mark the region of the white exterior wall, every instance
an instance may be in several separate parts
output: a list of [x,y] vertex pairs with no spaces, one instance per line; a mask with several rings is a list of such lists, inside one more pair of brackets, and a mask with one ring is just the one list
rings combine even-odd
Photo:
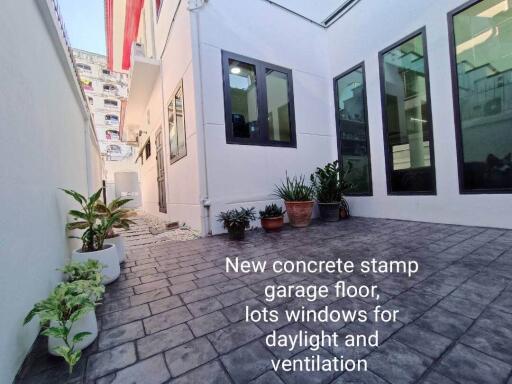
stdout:
[[[200,46],[200,75],[202,79],[204,118],[204,127],[206,142],[206,156],[208,179],[208,196],[211,203],[210,223],[213,234],[223,232],[222,225],[215,219],[221,211],[242,206],[262,209],[266,204],[278,200],[272,195],[275,185],[281,182],[287,170],[290,176],[304,174],[308,177],[316,167],[336,159],[335,125],[331,118],[332,111],[328,101],[332,99],[332,80],[328,74],[327,36],[324,29],[265,2],[235,2],[227,0],[216,0],[207,3],[203,8],[192,12],[198,15],[197,30]],[[221,58],[221,50],[228,51],[292,69],[297,143],[297,148],[270,147],[246,145],[226,144],[224,108],[224,97]]]
[[[434,2],[425,0],[388,0],[384,1],[361,1],[347,15],[327,29],[329,43],[330,79],[364,60],[366,73],[368,116],[373,184],[373,197],[349,197],[351,213],[356,216],[377,217],[482,226],[512,228],[512,198],[510,194],[463,195],[459,193],[451,76],[447,13],[465,3],[465,0],[447,0]],[[437,186],[437,196],[387,196],[379,72],[378,52],[426,25],[428,56],[430,75],[431,101]],[[330,95],[329,117],[334,125],[334,105],[332,91]]]
[[[67,55],[57,33],[45,1],[7,1],[0,4],[0,24],[8,37],[2,40],[4,54],[0,63],[0,77],[2,84],[0,92],[0,150],[5,161],[0,172],[0,197],[2,214],[0,218],[0,314],[0,383],[11,383],[38,332],[37,320],[24,327],[23,319],[35,302],[43,299],[60,280],[61,276],[55,269],[61,267],[71,252],[64,226],[67,218],[66,211],[75,205],[56,187],[73,188],[85,194],[101,186],[102,163],[81,97],[77,82],[70,68]],[[23,14],[23,23],[18,16]]]
[[[152,18],[157,21],[152,25],[147,19],[149,12],[156,12],[150,1],[146,3],[143,10],[147,22],[139,24],[147,27],[145,33],[148,47],[153,44],[147,37],[152,35],[154,30],[156,51],[154,56],[161,61],[161,73],[155,84],[146,109],[149,113],[150,121],[144,116],[141,130],[147,132],[139,140],[140,150],[149,136],[151,144],[151,156],[143,161],[140,170],[143,209],[147,212],[167,220],[177,221],[188,225],[197,230],[201,230],[201,208],[199,202],[198,152],[197,148],[195,94],[192,67],[192,46],[190,16],[184,1],[177,10],[178,1],[167,0],[163,2],[158,21],[154,13]],[[183,83],[187,155],[173,164],[170,163],[169,146],[169,134],[167,106],[174,93],[181,82]],[[158,203],[157,170],[155,134],[160,127],[162,131],[163,150],[166,185],[167,214],[160,213]]]

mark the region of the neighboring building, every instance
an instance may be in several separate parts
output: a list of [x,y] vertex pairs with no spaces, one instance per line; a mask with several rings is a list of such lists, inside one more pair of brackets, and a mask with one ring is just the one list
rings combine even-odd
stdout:
[[2,38],[0,110],[1,132],[0,148],[4,161],[0,171],[0,197],[2,214],[0,220],[0,252],[2,263],[0,270],[0,383],[11,383],[40,330],[37,320],[23,326],[23,320],[34,304],[45,298],[62,279],[62,274],[58,271],[69,259],[73,248],[77,248],[77,240],[69,239],[65,229],[68,218],[67,210],[76,208],[76,203],[57,188],[69,188],[89,195],[102,187],[103,163],[87,104],[80,87],[62,25],[53,0],[42,1],[0,1],[0,22],[4,32]]
[[122,142],[120,138],[121,106],[127,97],[128,77],[127,73],[115,72],[109,69],[107,65],[107,58],[102,55],[73,48],[73,53],[82,87],[85,93],[92,116],[102,155],[105,161],[105,176],[108,200],[118,197],[121,193],[119,184],[116,187],[116,174],[122,173],[132,177],[137,181],[129,191],[123,191],[124,194],[128,193],[134,200],[132,207],[139,206],[138,166],[134,163],[137,157],[133,145]]
[[187,223],[204,234],[224,231],[216,219],[220,211],[241,206],[261,207],[275,200],[272,189],[286,175],[309,174],[317,167],[337,158],[352,169],[349,178],[354,186],[347,194],[353,215],[436,222],[512,228],[512,104],[511,84],[512,8],[508,0],[447,0],[434,3],[430,0],[346,1],[247,1],[213,0],[207,1],[135,0],[125,3],[105,0],[109,67],[119,71],[129,71],[129,94],[121,130],[123,140],[138,140],[144,210]]

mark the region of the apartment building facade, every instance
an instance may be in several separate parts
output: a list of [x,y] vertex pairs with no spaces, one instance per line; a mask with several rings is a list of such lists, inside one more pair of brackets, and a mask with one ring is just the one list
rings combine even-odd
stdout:
[[[286,175],[309,174],[317,167],[338,158],[350,170],[349,178],[354,187],[346,193],[353,215],[361,216],[511,228],[512,200],[512,108],[511,89],[512,6],[508,0],[383,1],[327,1],[323,3],[250,0],[233,2],[226,0],[194,1],[158,0],[133,1],[126,8],[112,0],[105,0],[109,67],[129,72],[129,91],[122,132],[123,140],[139,139],[143,209],[186,223],[206,234],[223,231],[216,218],[219,212],[239,206],[261,207],[276,200],[272,190]],[[384,16],[393,8],[393,22]]]
[[87,99],[88,106],[91,112],[101,154],[105,162],[105,172],[104,176],[107,200],[110,201],[122,194],[133,199],[132,207],[140,207],[140,193],[138,173],[138,167],[136,163],[136,151],[133,145],[121,141],[119,128],[121,121],[121,105],[127,100],[128,74],[121,72],[115,72],[108,69],[106,56],[73,48],[73,54],[81,85]]

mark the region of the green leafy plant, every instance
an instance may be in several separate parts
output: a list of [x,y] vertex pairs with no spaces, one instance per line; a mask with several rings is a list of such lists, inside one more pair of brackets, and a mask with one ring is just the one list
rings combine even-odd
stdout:
[[286,177],[282,184],[275,187],[274,195],[286,201],[311,201],[314,196],[314,192],[312,187],[306,183],[304,175],[298,176],[300,177],[295,176],[291,178],[286,173]]
[[70,374],[74,367],[81,357],[81,350],[76,349],[76,345],[92,333],[88,332],[81,332],[76,334],[69,340],[72,325],[82,318],[91,311],[93,311],[97,303],[97,298],[103,294],[104,290],[103,286],[87,280],[78,280],[73,282],[64,282],[59,284],[47,298],[35,304],[33,308],[27,315],[24,320],[24,324],[28,323],[37,315],[42,328],[41,333],[46,336],[54,337],[63,341],[63,345],[56,347],[54,351],[66,361],[69,367]]
[[311,184],[319,203],[336,203],[341,202],[344,191],[350,188],[352,186],[344,179],[347,173],[340,164],[338,160],[327,164],[322,168],[317,168],[315,172],[310,177]]
[[283,216],[285,212],[283,212],[282,208],[278,206],[275,204],[270,204],[272,205],[267,205],[263,211],[259,211],[260,218],[264,219],[265,218],[272,218],[279,217]]
[[101,286],[102,276],[101,272],[104,267],[104,265],[97,260],[90,259],[85,262],[70,262],[60,270],[66,275],[68,282],[72,282],[82,280],[86,280]]
[[103,248],[103,243],[106,236],[105,228],[107,224],[101,225],[98,222],[101,218],[99,213],[96,209],[96,205],[99,200],[102,190],[100,189],[88,198],[75,191],[71,190],[61,189],[81,205],[81,210],[70,210],[69,214],[74,217],[74,221],[67,224],[65,228],[69,230],[80,229],[84,231],[81,237],[82,243],[82,252],[90,252],[100,250]]
[[240,209],[235,209],[229,210],[225,212],[221,212],[218,216],[218,221],[223,223],[225,229],[232,229],[232,230],[249,228],[251,220],[255,220],[255,208],[253,207],[249,209],[241,207]]
[[114,237],[115,235],[113,228],[129,229],[130,225],[136,224],[128,218],[131,214],[131,210],[122,207],[129,202],[133,200],[131,199],[117,198],[107,205],[101,201],[97,201],[96,206],[96,212],[100,215],[100,219],[104,225],[111,224],[111,227],[107,229],[106,237],[109,238]]

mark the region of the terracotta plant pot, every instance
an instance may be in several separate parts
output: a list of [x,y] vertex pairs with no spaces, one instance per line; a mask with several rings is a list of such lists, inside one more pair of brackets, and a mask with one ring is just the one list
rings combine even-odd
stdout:
[[334,222],[339,221],[340,217],[340,203],[318,203],[319,209],[320,217],[323,221],[330,222]]
[[341,219],[346,219],[350,216],[349,215],[345,207],[341,206],[339,211],[339,215]]
[[245,236],[245,228],[243,227],[229,227],[228,229],[229,239],[239,241],[244,240]]
[[298,228],[307,227],[311,222],[312,213],[314,205],[314,201],[285,201],[286,209],[291,226]]
[[261,225],[263,229],[267,232],[277,232],[281,231],[282,228],[284,223],[283,219],[283,215],[278,217],[261,218]]

